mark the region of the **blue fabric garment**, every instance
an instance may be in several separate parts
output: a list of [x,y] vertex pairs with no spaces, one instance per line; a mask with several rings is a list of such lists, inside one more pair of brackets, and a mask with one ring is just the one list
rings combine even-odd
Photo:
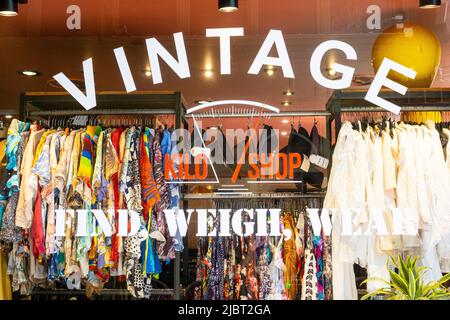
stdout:
[[2,228],[3,214],[4,211],[6,206],[6,203],[2,204],[0,206],[0,229]]
[[[146,264],[143,268],[145,267],[146,273],[147,275],[152,274],[157,275],[161,273],[162,269],[161,264],[155,251],[153,245],[153,241],[149,236],[148,240],[149,241],[145,240],[141,242],[141,256],[143,263],[147,263]],[[147,252],[147,260],[145,261],[146,254]]]
[[[180,186],[177,184],[169,184],[170,208],[175,210],[176,213],[179,209],[180,191]],[[183,239],[180,233],[178,227],[176,234],[174,238],[174,248],[176,252],[180,252],[184,250]],[[166,148],[167,153],[171,155],[177,154],[178,151],[176,143],[176,139],[171,140],[170,134],[169,136],[170,148]],[[179,166],[177,161],[173,161],[173,170],[177,175],[179,171]],[[171,175],[170,180],[175,180]]]
[[323,267],[323,261],[322,250],[323,242],[321,236],[313,236],[312,240],[313,242],[314,250],[316,261],[316,274],[318,285],[317,299],[320,300],[324,300],[324,295],[323,286],[324,282]]
[[171,136],[168,130],[166,129],[165,129],[162,134],[161,145],[160,143],[162,157],[163,169],[164,170],[165,161],[166,157],[165,155],[171,153],[172,146],[171,141]]
[[12,122],[8,131],[7,141],[5,150],[5,154],[7,163],[6,168],[6,175],[5,179],[6,183],[0,193],[0,200],[7,200],[15,193],[19,191],[18,165],[17,154],[18,149],[22,139],[21,133],[29,130],[30,124],[19,121],[15,118]]
[[49,281],[53,281],[58,279],[64,276],[64,270],[65,258],[64,253],[58,251],[58,252],[55,253],[51,255],[50,260],[48,266],[48,275],[47,277]]

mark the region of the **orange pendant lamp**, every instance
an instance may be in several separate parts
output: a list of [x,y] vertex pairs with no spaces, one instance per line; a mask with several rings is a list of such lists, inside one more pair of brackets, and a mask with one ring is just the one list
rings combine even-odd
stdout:
[[390,71],[389,78],[394,81],[402,84],[409,88],[429,88],[431,85],[437,73],[439,67],[441,56],[441,45],[439,40],[433,31],[421,25],[407,22],[403,22],[388,28],[377,38],[373,46],[372,53],[372,65],[376,74],[384,58],[388,58],[417,72],[416,79],[410,79],[394,71]]

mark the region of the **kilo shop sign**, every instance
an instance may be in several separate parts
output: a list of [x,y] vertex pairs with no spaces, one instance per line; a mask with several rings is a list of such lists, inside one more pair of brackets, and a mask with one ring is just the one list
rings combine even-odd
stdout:
[[[331,50],[339,50],[343,52],[347,60],[357,60],[357,53],[351,45],[345,42],[337,40],[328,40],[320,44],[314,51],[310,60],[310,72],[313,79],[321,86],[331,89],[344,89],[350,87],[355,72],[354,68],[338,63],[334,64],[333,69],[338,73],[342,74],[342,78],[333,80],[326,78],[322,73],[320,66],[324,55]],[[176,51],[176,56],[171,55],[156,38],[150,38],[146,40],[147,51],[152,74],[153,84],[158,84],[163,82],[160,66],[160,60],[164,61],[181,79],[190,78],[191,74],[183,34],[180,32],[173,35]],[[270,30],[262,44],[260,49],[249,68],[248,74],[258,75],[265,65],[280,67],[285,78],[294,79],[295,77],[282,31],[278,30]],[[389,79],[388,74],[392,70],[414,80],[416,76],[415,71],[385,57],[365,97],[366,100],[388,111],[398,114],[402,108],[378,96],[382,87],[386,87],[400,94],[404,95],[407,91],[407,87]],[[82,92],[64,73],[58,73],[53,78],[79,103],[87,110],[96,107],[95,83],[92,57],[83,61],[83,69],[86,92]],[[244,36],[244,28],[206,28],[206,37],[218,38],[220,45],[220,73],[224,75],[231,74],[231,38]],[[114,49],[114,53],[127,94],[137,90],[123,47]],[[275,47],[277,53],[276,57],[269,56],[270,51]]]

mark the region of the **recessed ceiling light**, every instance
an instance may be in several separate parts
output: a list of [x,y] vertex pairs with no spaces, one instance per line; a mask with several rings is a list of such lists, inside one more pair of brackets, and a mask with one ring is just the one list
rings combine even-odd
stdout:
[[286,131],[282,131],[281,134],[282,136],[286,136],[288,133]]
[[152,76],[152,72],[150,70],[146,70],[145,69],[144,74],[146,77],[151,77]]
[[237,11],[239,9],[238,4],[238,0],[219,0],[218,3],[219,11],[227,13],[229,13]]
[[265,72],[267,76],[273,76],[275,73],[275,69],[271,66],[269,67],[264,69],[264,73]]
[[7,119],[10,119],[14,117],[11,115],[5,115],[6,120]]
[[214,74],[212,70],[208,69],[207,70],[203,70],[203,73],[206,78],[211,78],[213,75]]
[[17,16],[18,14],[18,0],[2,0],[0,3],[0,15],[3,16],[8,17]]
[[285,101],[281,103],[283,106],[290,106],[292,103],[293,102]]
[[198,104],[205,104],[211,102],[210,100],[196,100],[195,103]]
[[288,90],[283,93],[285,96],[292,96],[296,93],[290,90]]
[[329,76],[334,76],[336,75],[336,71],[333,67],[330,67],[326,68],[326,71]]
[[441,0],[420,0],[420,8],[425,9],[430,9],[437,8],[441,6]]
[[21,70],[16,72],[18,73],[18,74],[30,77],[38,76],[42,75],[42,73],[38,71],[28,70]]
[[284,119],[283,118],[282,123],[285,124],[289,123],[289,120],[288,119]]

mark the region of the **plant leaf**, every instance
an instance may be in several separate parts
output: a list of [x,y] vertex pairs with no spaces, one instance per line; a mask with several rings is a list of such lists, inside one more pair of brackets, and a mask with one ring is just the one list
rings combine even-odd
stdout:
[[441,285],[447,282],[448,281],[450,281],[450,273],[447,273],[446,275],[439,279],[437,283],[439,283]]
[[413,272],[410,268],[409,273],[409,293],[408,295],[411,300],[415,300],[416,298],[416,280]]
[[408,288],[407,279],[402,278],[401,276],[394,272],[390,270],[389,272],[391,280],[391,285],[399,291],[403,293],[403,294],[407,294],[408,292]]

